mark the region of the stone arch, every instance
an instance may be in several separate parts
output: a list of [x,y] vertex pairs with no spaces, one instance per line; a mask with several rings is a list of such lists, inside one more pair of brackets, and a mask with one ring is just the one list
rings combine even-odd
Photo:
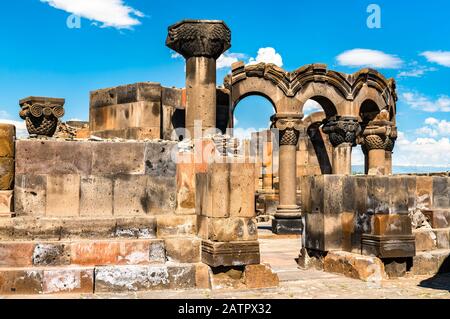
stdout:
[[280,107],[276,104],[282,99],[284,95],[281,90],[274,85],[272,85],[267,81],[263,79],[259,78],[249,78],[245,81],[241,81],[232,86],[231,91],[231,102],[230,100],[231,108],[231,112],[233,113],[235,108],[240,101],[249,96],[255,95],[263,97],[267,99],[271,103],[274,108],[275,112],[279,112]]
[[315,101],[320,104],[327,118],[337,115],[345,114],[345,107],[346,101],[343,97],[338,94],[334,88],[324,83],[318,83],[312,82],[307,84],[305,88],[297,94],[298,98],[301,102],[300,112],[303,113],[303,109],[306,102],[311,99]]

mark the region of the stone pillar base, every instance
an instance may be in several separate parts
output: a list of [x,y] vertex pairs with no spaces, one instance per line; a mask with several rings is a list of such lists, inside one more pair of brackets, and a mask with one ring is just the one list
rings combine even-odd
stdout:
[[411,257],[415,256],[415,235],[382,235],[362,234],[362,255],[372,255],[378,257],[382,259],[387,258],[396,258]]
[[289,219],[282,219],[276,218],[272,220],[272,232],[275,234],[281,235],[288,234],[296,234],[301,235],[303,232],[303,222],[301,218]]
[[208,240],[202,240],[202,262],[212,267],[227,266],[241,266],[255,264],[260,264],[260,255],[259,242],[257,241],[222,242],[216,242]]

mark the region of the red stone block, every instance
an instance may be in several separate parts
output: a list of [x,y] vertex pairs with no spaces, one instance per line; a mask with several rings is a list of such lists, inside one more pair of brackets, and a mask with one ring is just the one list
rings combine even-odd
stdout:
[[34,249],[34,243],[30,242],[22,242],[24,243],[16,242],[2,242],[0,245],[0,267],[24,267],[32,265],[32,257]]

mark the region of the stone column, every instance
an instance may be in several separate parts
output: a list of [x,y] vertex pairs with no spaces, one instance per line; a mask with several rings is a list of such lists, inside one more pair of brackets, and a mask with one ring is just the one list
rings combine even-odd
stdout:
[[351,157],[352,147],[356,145],[356,138],[361,130],[360,126],[356,118],[348,117],[341,117],[343,118],[331,119],[324,125],[323,132],[329,135],[330,141],[333,147],[332,162],[332,174],[351,175],[352,170],[351,165]]
[[387,141],[385,147],[385,174],[388,175],[392,175],[392,155],[395,144],[396,138],[397,140],[397,135],[396,128],[393,128],[393,131]]
[[263,190],[272,191],[273,187],[273,146],[271,138],[271,130],[259,133],[262,138],[262,151],[263,177],[262,186]]
[[296,198],[297,192],[297,182],[296,165],[297,145],[301,129],[304,129],[299,114],[275,114],[271,119],[273,122],[273,127],[279,130],[279,204],[272,223],[272,231],[277,234],[301,234],[302,230],[301,208],[297,204]]
[[11,217],[13,209],[13,197],[14,175],[15,143],[15,126],[7,124],[0,124],[0,217]]
[[185,20],[169,27],[168,36],[166,42],[167,46],[183,56],[186,60],[186,129],[188,129],[193,138],[193,133],[194,121],[202,121],[202,125],[203,131],[212,128],[216,128],[216,61],[222,53],[231,47],[231,32],[227,26],[223,21],[211,20]]
[[[364,147],[367,153],[368,175],[385,175],[389,173],[390,168],[386,169],[386,150],[391,142],[391,138],[393,135],[393,131],[390,121],[388,124],[385,120],[383,123],[370,123],[365,129],[363,133],[364,139]],[[387,166],[391,166],[390,164]]]

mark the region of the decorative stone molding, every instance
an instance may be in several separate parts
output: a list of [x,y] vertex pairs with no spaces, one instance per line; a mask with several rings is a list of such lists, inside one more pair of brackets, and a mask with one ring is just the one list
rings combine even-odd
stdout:
[[387,79],[381,74],[375,70],[371,69],[363,69],[353,74],[346,74],[326,69],[328,65],[322,64],[312,64],[303,66],[296,70],[289,72],[273,64],[269,64],[261,63],[253,65],[246,65],[242,62],[237,62],[232,65],[232,75],[226,77],[224,83],[226,87],[230,89],[235,84],[250,77],[256,77],[263,78],[272,82],[282,90],[286,96],[293,97],[301,90],[311,83],[315,82],[320,83],[326,83],[335,88],[346,100],[354,100],[361,89],[365,86],[373,87],[379,92],[387,105],[393,105],[397,100],[395,79]]
[[220,55],[231,47],[231,32],[227,25],[223,21],[215,20],[184,20],[169,27],[166,42],[167,46],[180,54],[186,59],[193,57],[207,57],[217,59]]
[[65,102],[64,99],[41,97],[29,97],[19,101],[22,110],[19,113],[20,117],[26,121],[26,126],[29,134],[33,134],[51,137],[54,135],[58,125],[58,119],[64,116],[65,111],[63,107]]
[[272,127],[278,129],[280,133],[280,145],[297,145],[300,133],[304,129],[301,119],[293,117],[280,117],[280,115],[275,115],[272,119],[273,123]]
[[360,124],[358,123],[357,119],[353,118],[342,118],[338,119],[332,119],[327,122],[323,127],[323,133],[329,134],[330,140],[334,148],[343,143],[349,143],[353,146],[356,146],[356,139],[359,134],[361,130]]

